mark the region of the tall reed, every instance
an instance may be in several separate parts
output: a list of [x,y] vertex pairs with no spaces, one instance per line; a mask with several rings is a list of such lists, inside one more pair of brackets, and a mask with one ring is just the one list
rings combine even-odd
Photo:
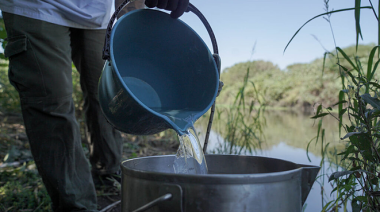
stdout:
[[[218,146],[215,152],[229,154],[241,154],[246,151],[250,153],[259,149],[261,149],[261,145],[263,141],[263,128],[265,125],[265,118],[263,114],[265,110],[265,98],[256,89],[254,82],[248,80],[249,76],[249,69],[247,69],[246,74],[243,80],[243,84],[236,95],[233,104],[229,107],[223,107],[221,108],[217,107],[216,112],[216,116],[214,117],[216,124],[216,131],[222,135],[224,142],[220,142],[219,147]],[[247,90],[251,85],[254,92],[247,96]]]
[[[325,131],[322,127],[322,118],[327,115],[333,116],[337,120],[339,127],[339,138],[346,143],[346,148],[341,152],[336,155],[341,156],[340,163],[344,170],[338,170],[331,174],[329,181],[333,187],[333,192],[336,192],[336,198],[326,203],[322,202],[323,206],[323,211],[336,211],[340,208],[347,212],[347,204],[350,200],[353,212],[364,211],[380,211],[380,191],[379,187],[380,169],[380,123],[378,119],[380,115],[380,106],[379,93],[380,85],[377,79],[374,78],[379,62],[379,46],[375,46],[368,54],[367,58],[360,58],[356,56],[351,57],[339,47],[335,46],[335,53],[328,54],[335,55],[341,80],[342,88],[339,92],[339,102],[330,107],[318,106],[316,113],[313,119],[320,119],[317,135],[313,141],[318,142],[318,139],[321,135],[322,139],[321,151],[323,156],[327,148],[323,144],[323,136]],[[374,17],[378,23],[378,41],[380,46],[380,24],[378,16],[371,0],[369,0],[370,6],[361,6],[361,0],[354,0],[355,7],[329,11],[328,8],[324,13],[316,16],[308,20],[293,36],[290,40],[284,51],[304,25],[319,17],[324,17],[330,24],[329,19],[332,14],[341,12],[354,11],[356,32],[356,50],[358,49],[359,41],[362,35],[360,20],[362,10],[369,9],[373,11]],[[338,114],[332,113],[333,107],[338,107]],[[329,0],[324,0],[327,9]],[[341,134],[341,128],[345,133],[344,137]],[[332,34],[334,38],[334,33],[331,28]]]

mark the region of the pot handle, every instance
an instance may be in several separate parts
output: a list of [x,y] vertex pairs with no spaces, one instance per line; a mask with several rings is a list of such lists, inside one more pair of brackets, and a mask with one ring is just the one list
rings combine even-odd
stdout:
[[183,210],[183,194],[181,186],[176,184],[161,184],[158,190],[157,196],[159,196],[159,197],[149,202],[142,206],[137,209],[133,210],[133,212],[141,212],[149,209],[154,206],[158,206],[159,210],[159,211],[172,212],[182,212]]
[[150,208],[156,205],[161,202],[163,202],[167,200],[170,200],[172,198],[172,194],[168,193],[150,202],[135,210],[132,212],[142,212],[149,209]]
[[[102,58],[105,60],[109,60],[110,58],[110,41],[111,33],[114,22],[116,19],[121,10],[128,4],[133,2],[136,0],[125,0],[124,2],[120,4],[111,17],[111,18],[107,27],[105,41],[104,45]],[[218,55],[218,48],[215,36],[212,30],[210,25],[206,19],[203,15],[195,6],[190,3],[189,4],[187,10],[193,12],[202,22],[206,28],[211,39],[214,54]],[[219,68],[218,71],[220,72]]]

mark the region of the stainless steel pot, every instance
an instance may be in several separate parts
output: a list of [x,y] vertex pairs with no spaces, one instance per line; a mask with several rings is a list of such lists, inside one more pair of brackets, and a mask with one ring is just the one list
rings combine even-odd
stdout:
[[181,212],[241,212],[245,211],[276,212],[300,212],[319,171],[320,167],[303,165],[277,159],[252,156],[222,155],[206,155],[209,171],[208,175],[190,175],[174,174],[173,167],[174,155],[164,156],[145,157],[128,160],[122,163],[122,212],[129,212],[147,211],[154,212],[163,211],[168,212],[172,211]]

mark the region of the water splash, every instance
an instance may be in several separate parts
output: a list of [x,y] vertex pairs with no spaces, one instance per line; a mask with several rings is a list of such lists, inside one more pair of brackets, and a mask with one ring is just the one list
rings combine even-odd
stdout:
[[190,127],[182,136],[178,135],[179,140],[180,144],[173,164],[174,172],[178,174],[207,174],[208,172],[207,164],[200,144],[199,139],[193,127]]

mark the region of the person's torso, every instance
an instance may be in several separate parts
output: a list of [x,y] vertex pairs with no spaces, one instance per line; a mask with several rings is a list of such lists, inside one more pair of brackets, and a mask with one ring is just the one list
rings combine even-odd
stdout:
[[111,9],[113,6],[113,0],[0,0],[0,9],[5,12],[45,21],[59,25],[77,28],[92,29],[105,29],[109,21],[111,13]]

